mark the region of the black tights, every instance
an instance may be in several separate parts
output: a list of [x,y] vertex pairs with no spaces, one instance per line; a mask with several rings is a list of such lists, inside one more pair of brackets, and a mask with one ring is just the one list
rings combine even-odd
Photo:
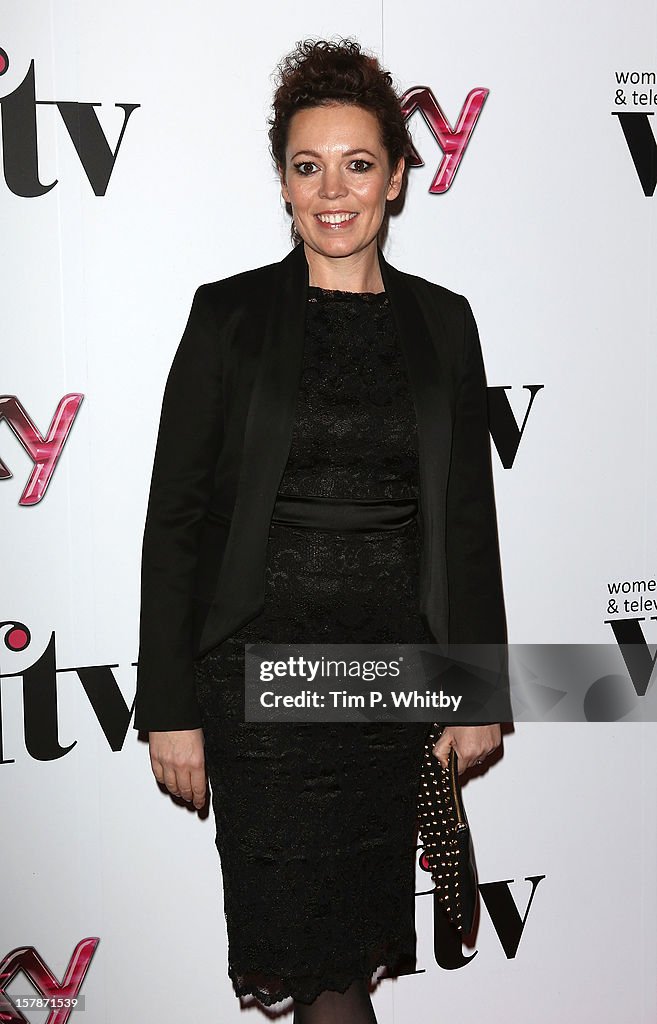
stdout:
[[344,994],[328,990],[321,992],[309,1006],[295,1001],[293,1024],[377,1024],[376,1018],[369,994],[367,980],[357,979],[349,987]]

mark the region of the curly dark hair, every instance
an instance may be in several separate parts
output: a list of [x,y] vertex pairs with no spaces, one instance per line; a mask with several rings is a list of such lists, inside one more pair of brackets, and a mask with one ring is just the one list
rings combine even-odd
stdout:
[[363,51],[359,43],[349,37],[334,41],[306,39],[297,43],[295,49],[282,60],[277,69],[276,88],[272,104],[273,116],[269,121],[269,135],[271,155],[278,169],[284,169],[288,132],[292,116],[300,110],[332,103],[352,104],[370,111],[377,117],[382,143],[387,153],[391,169],[396,166],[401,157],[407,158],[412,150],[412,144],[391,74],[380,66],[377,58]]

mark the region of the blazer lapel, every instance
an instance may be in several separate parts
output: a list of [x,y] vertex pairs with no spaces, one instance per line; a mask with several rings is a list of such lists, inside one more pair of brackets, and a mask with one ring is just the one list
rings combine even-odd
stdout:
[[241,466],[231,524],[217,584],[215,599],[206,617],[200,639],[201,649],[216,638],[218,628],[227,636],[256,614],[256,594],[259,608],[264,604],[264,573],[270,524],[278,488],[289,453],[302,365],[308,282],[308,270],[303,245],[298,245],[277,265],[272,297],[246,422]]
[[388,295],[406,367],[417,420],[420,491],[420,519],[423,537],[422,556],[420,567],[420,606],[425,613],[436,642],[446,642],[448,629],[448,599],[445,566],[445,510],[452,423],[449,375],[445,357],[448,340],[441,318],[432,316],[421,300],[421,281],[416,285],[413,277],[397,270],[388,263],[379,248],[379,262],[385,289]]

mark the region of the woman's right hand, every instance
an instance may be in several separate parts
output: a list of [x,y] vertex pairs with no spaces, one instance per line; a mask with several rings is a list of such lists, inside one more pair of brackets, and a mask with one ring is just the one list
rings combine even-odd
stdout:
[[149,731],[149,747],[152,770],[158,782],[164,784],[172,794],[194,804],[197,809],[203,808],[206,796],[206,780],[203,729],[198,728],[187,730],[165,731]]

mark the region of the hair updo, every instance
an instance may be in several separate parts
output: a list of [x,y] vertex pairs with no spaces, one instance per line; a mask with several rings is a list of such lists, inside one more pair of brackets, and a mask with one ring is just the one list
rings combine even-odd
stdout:
[[401,109],[400,99],[394,87],[391,74],[382,68],[376,58],[363,52],[359,43],[351,39],[342,39],[337,42],[307,39],[297,43],[295,49],[284,58],[277,68],[277,85],[272,104],[273,116],[270,120],[269,138],[272,157],[278,168],[285,169],[285,156],[290,122],[296,111],[332,103],[342,103],[358,106],[371,112],[377,117],[382,143],[387,153],[391,171],[401,158],[410,155],[412,145]]

